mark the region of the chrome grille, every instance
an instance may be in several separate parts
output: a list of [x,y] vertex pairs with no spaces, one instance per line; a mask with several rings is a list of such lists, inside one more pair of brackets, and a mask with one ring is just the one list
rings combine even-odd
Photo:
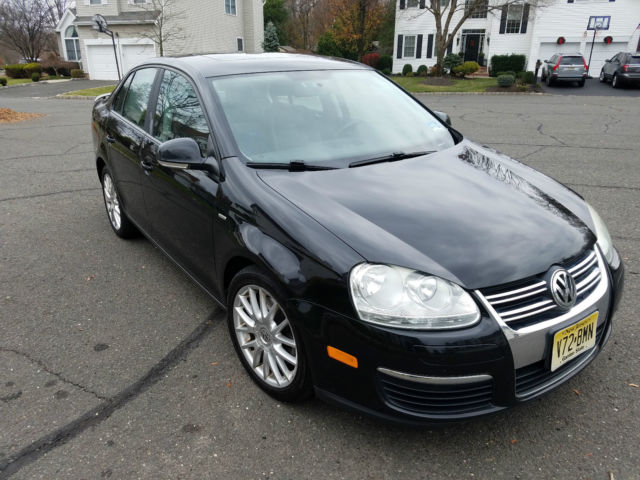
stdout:
[[[548,289],[547,282],[543,279],[546,272],[518,284],[481,290],[482,294],[500,317],[506,323],[512,328],[517,329],[551,318],[561,311],[553,300]],[[595,289],[602,277],[599,266],[597,253],[593,250],[564,265],[572,276],[576,284],[576,304],[580,303],[586,297]]]

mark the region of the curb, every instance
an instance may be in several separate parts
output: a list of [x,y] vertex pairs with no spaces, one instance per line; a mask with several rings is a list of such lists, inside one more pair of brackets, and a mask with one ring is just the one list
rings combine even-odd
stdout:
[[54,99],[73,100],[88,100],[95,101],[96,96],[89,96],[75,95],[60,94],[46,98],[50,99]]
[[413,95],[513,95],[536,96],[541,96],[548,94],[544,92],[409,92]]

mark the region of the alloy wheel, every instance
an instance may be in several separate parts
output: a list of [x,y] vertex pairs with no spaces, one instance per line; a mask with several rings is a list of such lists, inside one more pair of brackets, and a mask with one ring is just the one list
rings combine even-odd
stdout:
[[236,294],[233,307],[233,324],[236,337],[243,355],[251,369],[259,379],[270,387],[280,389],[288,387],[294,380],[298,366],[298,350],[294,334],[288,319],[284,311],[275,299],[265,288],[255,285],[245,285]]
[[103,191],[106,207],[110,222],[115,230],[120,230],[122,223],[121,210],[118,196],[112,178],[107,172],[103,178]]

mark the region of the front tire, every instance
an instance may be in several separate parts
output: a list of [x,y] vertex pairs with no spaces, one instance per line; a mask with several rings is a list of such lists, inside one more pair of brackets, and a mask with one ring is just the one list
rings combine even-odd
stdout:
[[111,173],[108,167],[104,167],[101,173],[101,178],[103,197],[110,225],[115,233],[122,238],[132,238],[138,236],[138,231],[122,209],[120,198],[116,188],[115,182]]
[[612,79],[612,87],[615,88],[620,88],[621,84],[617,74],[614,74],[613,78]]
[[599,81],[602,83],[606,83],[606,77],[604,71],[605,70],[601,70],[599,77]]
[[550,87],[552,86],[554,82],[551,76],[549,74],[546,78],[546,85]]
[[292,316],[284,307],[284,294],[273,279],[259,268],[252,266],[239,271],[230,284],[227,305],[227,322],[233,345],[244,367],[257,385],[277,400],[290,402],[303,400],[312,394],[312,386],[307,359],[302,341]]

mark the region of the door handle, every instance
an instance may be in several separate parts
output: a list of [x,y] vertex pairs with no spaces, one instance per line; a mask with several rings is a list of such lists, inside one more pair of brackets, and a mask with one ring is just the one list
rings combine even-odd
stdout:
[[113,143],[115,142],[115,138],[107,134],[105,138],[108,143]]

